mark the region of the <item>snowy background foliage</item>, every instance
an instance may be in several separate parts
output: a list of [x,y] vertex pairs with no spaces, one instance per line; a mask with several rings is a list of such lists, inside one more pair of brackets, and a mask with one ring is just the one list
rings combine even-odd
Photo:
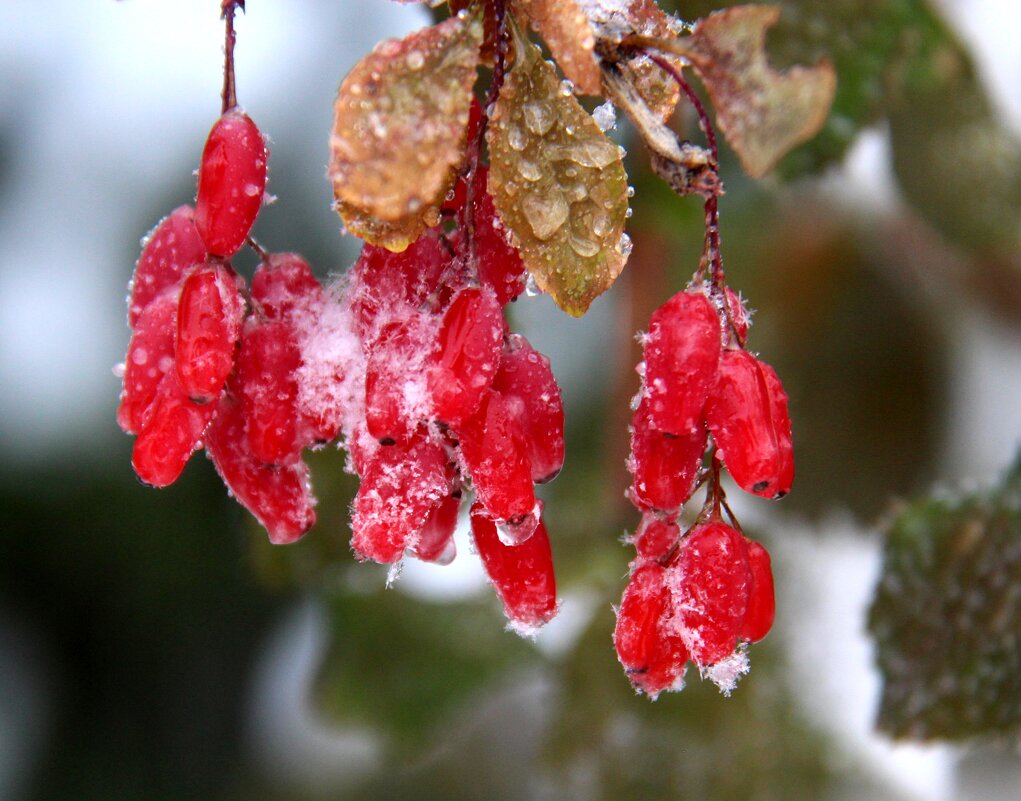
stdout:
[[[322,522],[298,545],[276,550],[224,494],[209,463],[196,459],[177,486],[159,493],[139,486],[128,467],[130,444],[113,421],[119,385],[111,371],[127,344],[123,297],[141,237],[165,212],[191,197],[199,150],[219,106],[222,31],[211,0],[61,0],[0,5],[0,747],[0,798],[427,798],[488,799],[734,798],[989,800],[1017,798],[1021,765],[1015,753],[988,743],[897,745],[873,730],[882,691],[866,620],[881,568],[882,533],[906,497],[992,487],[1013,459],[1021,436],[1021,155],[1021,52],[1015,43],[1020,14],[1011,0],[783,1],[784,20],[769,41],[781,64],[831,53],[841,78],[835,113],[820,139],[788,158],[779,177],[752,184],[724,153],[727,274],[758,307],[751,342],[786,377],[800,472],[792,495],[775,509],[750,500],[735,511],[774,552],[779,600],[777,625],[731,699],[693,677],[684,693],[651,703],[632,694],[612,653],[610,600],[620,596],[628,557],[618,538],[637,523],[624,502],[627,400],[636,387],[631,333],[693,271],[701,245],[701,208],[671,195],[632,157],[634,255],[624,278],[579,321],[559,313],[548,298],[522,298],[514,307],[515,327],[552,358],[570,420],[566,470],[548,489],[549,525],[562,586],[563,614],[532,644],[507,633],[475,559],[407,569],[393,590],[383,591],[384,571],[352,563],[346,521],[354,483],[328,458],[315,465]],[[272,140],[270,191],[280,200],[263,212],[255,234],[276,249],[303,251],[321,276],[347,269],[358,245],[340,236],[325,168],[333,98],[340,78],[376,41],[421,27],[428,11],[383,0],[249,1],[249,16],[239,18],[238,81],[245,106]],[[999,674],[979,689],[990,708],[1018,709],[1017,682]],[[1009,631],[997,655],[1016,665],[1018,644]],[[680,9],[690,19],[718,4],[692,1]]]

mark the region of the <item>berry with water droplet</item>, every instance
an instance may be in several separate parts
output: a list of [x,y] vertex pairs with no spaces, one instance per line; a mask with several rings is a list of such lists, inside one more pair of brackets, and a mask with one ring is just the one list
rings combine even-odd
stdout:
[[629,467],[634,477],[629,493],[632,501],[639,508],[675,512],[689,499],[694,490],[709,435],[702,425],[682,436],[677,436],[656,430],[652,424],[649,412],[649,400],[644,398],[635,413],[632,434],[632,449]]
[[739,634],[741,638],[750,642],[756,642],[764,638],[772,627],[775,615],[775,604],[774,585],[770,555],[760,543],[748,540],[747,545],[748,557],[752,578],[747,612],[741,626]]
[[495,523],[480,503],[474,503],[471,510],[471,524],[476,550],[510,621],[528,632],[549,621],[556,613],[556,587],[552,555],[547,531],[541,517],[534,533],[524,542],[512,546],[504,544],[499,538]]
[[209,253],[229,258],[242,246],[261,208],[266,185],[268,152],[263,138],[255,123],[243,112],[236,107],[223,114],[210,131],[204,149],[199,170],[194,224]]
[[238,359],[238,380],[248,446],[252,456],[264,464],[282,464],[292,462],[299,458],[296,405],[298,388],[295,375],[301,361],[299,351],[289,326],[282,322],[266,322],[259,324],[251,317],[242,336]]
[[162,220],[147,239],[137,263],[132,281],[128,315],[129,325],[134,328],[145,308],[165,290],[177,284],[188,269],[205,261],[206,249],[195,227],[193,208],[183,205],[174,210],[170,215]]
[[177,288],[173,287],[148,303],[137,319],[126,357],[122,391],[117,416],[120,427],[127,433],[138,433],[141,429],[145,413],[154,400],[159,386],[166,372],[174,370],[174,337],[179,297]]
[[235,347],[239,337],[244,305],[233,276],[223,267],[218,265],[197,270],[189,275],[182,288],[177,317],[177,335],[175,351],[177,373],[183,390],[197,402],[208,402],[218,397],[234,362]]

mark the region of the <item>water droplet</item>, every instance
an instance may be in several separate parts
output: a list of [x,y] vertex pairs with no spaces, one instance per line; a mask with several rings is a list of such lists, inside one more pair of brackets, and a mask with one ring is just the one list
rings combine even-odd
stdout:
[[543,293],[539,287],[533,275],[529,273],[526,278],[525,287],[525,292],[528,297],[535,297]]
[[541,136],[547,133],[550,129],[554,121],[554,114],[548,105],[540,101],[532,101],[524,105],[523,112],[525,123],[529,130],[537,136]]
[[543,173],[539,166],[535,163],[526,159],[519,160],[517,168],[520,175],[527,180],[532,182],[539,181],[542,177]]
[[622,233],[617,249],[621,254],[625,260],[630,256],[633,248],[633,242],[627,233]]
[[627,191],[627,197],[630,198],[634,197],[635,193],[635,188],[632,186],[628,186]]
[[591,223],[592,232],[599,238],[603,238],[609,233],[611,226],[611,221],[609,216],[603,212],[598,212],[593,215]]
[[522,210],[536,237],[541,240],[546,240],[559,230],[567,219],[569,214],[569,205],[560,191],[554,190],[549,194],[541,194],[535,193],[527,195],[521,203]]
[[584,258],[590,258],[598,254],[600,250],[600,246],[596,243],[589,240],[571,236],[569,239],[569,243],[572,249],[580,256]]
[[559,92],[562,96],[567,97],[571,96],[573,92],[574,86],[570,80],[565,79],[560,82]]
[[424,55],[419,51],[413,51],[407,55],[406,61],[407,67],[412,71],[421,69],[424,64]]
[[515,127],[511,127],[508,132],[508,143],[513,150],[520,151],[525,148],[527,141],[524,132],[519,128]]
[[148,352],[143,348],[136,348],[132,353],[131,359],[134,364],[139,365],[144,365],[148,359]]

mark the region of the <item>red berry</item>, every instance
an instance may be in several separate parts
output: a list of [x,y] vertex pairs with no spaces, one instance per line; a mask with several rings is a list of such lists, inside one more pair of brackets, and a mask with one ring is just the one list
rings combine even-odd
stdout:
[[513,334],[507,337],[492,387],[506,397],[518,399],[519,418],[527,446],[532,469],[532,479],[537,483],[549,482],[558,474],[564,463],[564,414],[561,393],[550,367],[549,359],[533,349],[523,335]]
[[177,318],[177,335],[175,355],[178,378],[184,391],[196,401],[207,402],[218,397],[234,362],[235,347],[239,337],[244,307],[234,279],[224,267],[205,267],[191,273],[185,281],[181,294]]
[[251,317],[242,337],[238,358],[238,387],[240,391],[248,448],[254,458],[265,464],[281,464],[298,460],[300,448],[297,437],[297,385],[295,374],[301,362],[298,348],[289,326],[281,322],[266,322],[258,325]]
[[676,519],[671,516],[665,517],[655,512],[645,511],[642,516],[640,524],[632,539],[639,557],[646,560],[661,560],[668,556],[677,544],[680,537],[680,528]]
[[505,229],[497,214],[493,199],[487,190],[487,170],[481,166],[476,175],[474,226],[475,248],[479,280],[482,286],[492,289],[500,305],[505,305],[523,293],[525,289],[526,271],[525,266],[516,248],[508,242]]
[[206,141],[199,170],[195,217],[196,227],[209,253],[225,257],[231,257],[244,243],[261,207],[266,186],[268,153],[262,135],[253,121],[241,110],[234,108],[225,113],[214,125]]
[[518,529],[523,525],[527,527],[534,518],[535,499],[527,448],[512,401],[493,391],[488,393],[477,414],[457,429],[461,452],[479,502],[489,515],[504,526],[509,537],[516,539],[526,539],[532,532]]
[[556,613],[556,587],[552,555],[548,535],[541,517],[535,531],[525,542],[511,546],[503,543],[497,533],[496,525],[480,504],[476,503],[471,508],[471,523],[474,542],[486,572],[503,604],[506,617],[524,634],[549,621]]
[[432,440],[420,435],[409,443],[381,447],[366,467],[354,503],[352,519],[352,547],[359,558],[385,563],[398,562],[406,548],[414,546],[428,517],[449,493],[449,483],[446,473],[446,456],[444,450]]
[[671,568],[669,580],[673,593],[673,602],[676,612],[675,627],[689,649],[692,660],[701,666],[715,663],[728,656],[735,650],[739,633],[748,609],[752,578],[745,539],[738,531],[722,523],[709,523],[695,527],[682,541],[677,560]]
[[790,421],[787,408],[787,398],[774,370],[744,350],[728,349],[723,353],[717,383],[706,406],[706,420],[717,447],[717,453],[738,485],[746,491],[768,498],[778,498],[787,494],[792,486],[794,468]]
[[373,332],[398,316],[405,316],[408,310],[418,311],[432,296],[437,305],[445,300],[446,288],[441,285],[441,278],[452,260],[450,252],[443,244],[439,230],[433,229],[426,232],[401,253],[395,253],[380,247],[365,245],[351,272],[350,304],[360,334],[370,340]]
[[666,584],[667,570],[659,564],[652,562],[641,566],[631,575],[618,610],[614,636],[614,642],[618,657],[634,687],[654,698],[663,690],[680,689],[683,681],[688,654],[680,637],[670,632],[667,621],[671,614],[670,591]]
[[748,558],[752,576],[752,583],[747,611],[739,633],[740,637],[750,642],[756,642],[764,638],[772,627],[775,615],[775,605],[774,586],[770,556],[764,547],[759,542],[747,541]]
[[368,349],[365,379],[365,418],[369,434],[384,443],[407,439],[421,420],[428,418],[430,410],[422,372],[424,351],[421,345],[423,340],[428,341],[434,329],[421,317],[396,320],[385,325]]
[[191,400],[180,385],[175,371],[169,370],[162,378],[153,401],[144,415],[143,423],[134,444],[132,460],[136,473],[142,481],[156,487],[164,487],[171,484],[179,477],[192,453],[201,446],[203,433],[216,411],[216,404],[200,404]]
[[700,426],[706,401],[715,381],[721,346],[719,316],[703,292],[693,290],[678,293],[653,313],[644,346],[645,366],[645,391],[651,428],[680,436],[688,436],[692,430]]
[[206,450],[222,479],[239,503],[252,513],[268,533],[270,541],[276,544],[286,544],[297,540],[314,525],[316,518],[314,509],[315,499],[311,492],[308,467],[298,459],[287,465],[268,465],[251,453],[245,430],[245,417],[241,404],[227,392],[219,404],[217,415],[207,433]]
[[194,265],[204,263],[207,252],[194,224],[193,209],[186,205],[177,208],[167,217],[162,220],[148,237],[136,266],[131,286],[128,317],[130,325],[134,328],[140,316],[149,303],[166,289],[178,283],[186,270]]
[[677,512],[689,498],[694,490],[709,434],[701,425],[682,437],[653,430],[649,414],[649,402],[647,398],[642,400],[635,414],[632,435],[632,451],[628,466],[634,477],[630,492],[631,501],[640,508]]
[[175,288],[171,288],[147,304],[136,322],[135,331],[131,339],[125,360],[123,386],[117,418],[120,426],[126,433],[138,433],[141,429],[144,415],[156,396],[157,389],[165,374],[174,370],[174,340],[179,293]]
[[448,424],[455,425],[475,413],[485,393],[492,383],[499,363],[505,324],[500,306],[492,292],[469,287],[457,294],[445,312],[439,332],[436,350],[430,356],[427,377],[428,388],[436,418]]
[[271,254],[267,261],[262,262],[255,271],[251,284],[251,294],[265,316],[272,321],[290,318],[297,312],[314,312],[325,300],[325,292],[308,264],[300,255],[292,253]]

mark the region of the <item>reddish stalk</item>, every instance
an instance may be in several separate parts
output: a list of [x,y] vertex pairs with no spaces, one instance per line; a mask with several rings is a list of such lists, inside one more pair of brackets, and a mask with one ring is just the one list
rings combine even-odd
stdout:
[[234,27],[234,15],[237,7],[244,11],[245,5],[245,0],[221,0],[221,18],[225,20],[224,71],[224,80],[222,94],[222,114],[237,106],[235,79],[234,50],[236,39]]

